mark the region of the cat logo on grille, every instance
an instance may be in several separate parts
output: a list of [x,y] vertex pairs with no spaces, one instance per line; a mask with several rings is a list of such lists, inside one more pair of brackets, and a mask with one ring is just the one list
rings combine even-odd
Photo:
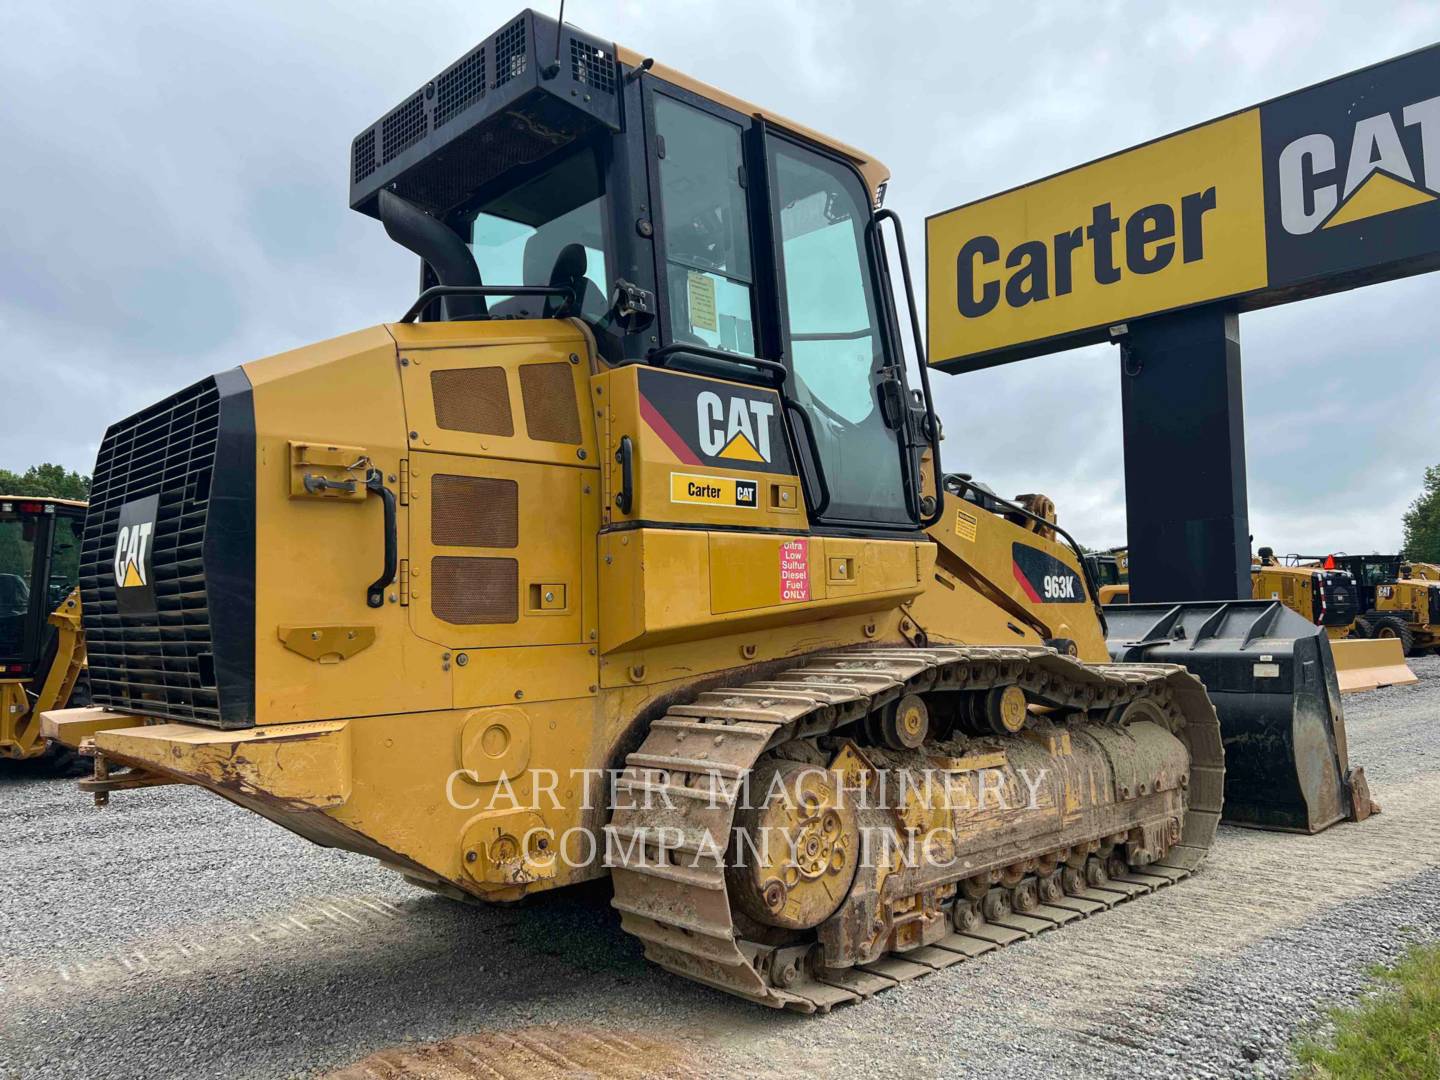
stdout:
[[158,496],[149,496],[123,504],[118,518],[113,561],[113,571],[118,605],[122,611],[133,613],[154,611],[153,575],[152,571],[156,521],[158,512]]

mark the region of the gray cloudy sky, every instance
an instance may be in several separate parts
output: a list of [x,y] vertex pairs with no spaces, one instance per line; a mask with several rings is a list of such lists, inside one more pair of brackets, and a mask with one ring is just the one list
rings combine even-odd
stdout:
[[[209,372],[399,315],[415,292],[415,264],[370,220],[347,210],[347,153],[353,135],[515,13],[511,3],[273,0],[221,5],[190,0],[70,0],[58,4],[0,3],[0,342],[0,467],[19,468],[47,458],[88,472],[104,425]],[[1440,4],[1418,3],[987,3],[569,0],[566,19],[876,153],[894,172],[888,203],[907,219],[916,261],[923,257],[923,216],[1440,39]],[[1278,549],[1393,550],[1425,465],[1440,462],[1440,277],[1431,275],[1247,315],[1242,320],[1252,532]],[[1001,492],[1048,491],[1083,542],[1103,546],[1124,541],[1118,357],[1105,345],[959,377],[938,376],[949,468],[973,472]]]

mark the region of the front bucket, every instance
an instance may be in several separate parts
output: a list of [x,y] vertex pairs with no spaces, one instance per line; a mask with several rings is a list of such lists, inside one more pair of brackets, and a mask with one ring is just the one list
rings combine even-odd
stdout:
[[1418,678],[1406,663],[1401,640],[1394,638],[1366,639],[1350,639],[1331,641],[1340,692],[1347,693],[1372,690],[1380,687],[1413,684],[1418,682]]
[[1107,606],[1108,649],[1115,662],[1179,663],[1202,680],[1219,716],[1226,759],[1223,821],[1265,829],[1315,833],[1343,820],[1361,820],[1373,811],[1360,769],[1351,776],[1335,661],[1325,632],[1277,602],[1248,600]]

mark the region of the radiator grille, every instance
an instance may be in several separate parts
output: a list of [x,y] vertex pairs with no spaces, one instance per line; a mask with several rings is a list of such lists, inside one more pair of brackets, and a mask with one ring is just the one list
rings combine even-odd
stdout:
[[388,162],[425,136],[427,130],[427,118],[425,113],[423,92],[418,92],[382,120],[382,145],[384,161]]
[[431,559],[432,610],[437,618],[455,625],[511,623],[518,621],[519,588],[518,561],[511,558],[492,558],[437,556]]
[[571,365],[563,362],[521,365],[519,371],[527,433],[532,440],[566,443],[579,443],[581,439],[580,425]]
[[483,43],[439,77],[436,81],[436,97],[433,118],[434,127],[438,129],[454,115],[462,111],[472,102],[486,93],[486,59]]
[[485,367],[431,372],[431,386],[437,425],[443,429],[513,437],[514,428],[505,369],[499,367]]
[[[211,621],[203,569],[203,548],[219,434],[220,393],[212,377],[110,428],[97,456],[81,554],[80,574],[92,699],[95,704],[154,716],[219,725],[221,721],[215,677]],[[155,599],[155,614],[143,616],[120,613],[113,567],[120,511],[124,504],[149,496],[159,497],[151,545],[151,578]]]
[[435,545],[493,548],[515,548],[518,544],[518,484],[512,480],[456,475],[436,475],[432,484],[431,518],[432,541]]

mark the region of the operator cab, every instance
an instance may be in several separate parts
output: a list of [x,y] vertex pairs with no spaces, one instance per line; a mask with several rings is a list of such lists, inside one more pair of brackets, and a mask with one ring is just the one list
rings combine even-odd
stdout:
[[41,679],[48,667],[46,659],[54,645],[56,630],[48,623],[48,615],[61,605],[78,583],[80,539],[85,513],[84,503],[44,498],[0,496],[0,679]]
[[922,364],[922,393],[910,394],[877,212],[887,173],[867,156],[574,28],[527,10],[358,136],[352,147],[351,207],[380,219],[392,237],[422,256],[421,289],[437,289],[417,312],[422,320],[575,317],[585,322],[607,364],[651,364],[780,389],[786,427],[802,464],[811,523],[821,529],[910,534],[937,518],[939,492],[922,492],[921,452],[938,450]]

